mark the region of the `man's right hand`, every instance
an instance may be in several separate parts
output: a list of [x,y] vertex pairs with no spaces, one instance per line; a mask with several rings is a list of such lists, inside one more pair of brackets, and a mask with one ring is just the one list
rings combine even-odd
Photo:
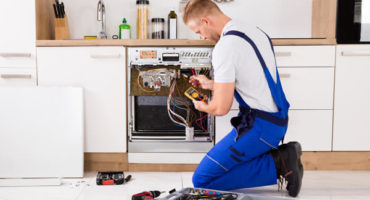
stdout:
[[196,88],[200,88],[208,90],[213,90],[213,80],[209,80],[205,75],[193,75],[195,76],[191,76],[189,82],[190,83]]

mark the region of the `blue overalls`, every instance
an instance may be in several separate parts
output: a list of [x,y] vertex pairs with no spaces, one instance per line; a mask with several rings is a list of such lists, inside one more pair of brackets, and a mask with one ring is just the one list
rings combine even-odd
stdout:
[[[277,148],[286,133],[288,122],[288,114],[289,104],[286,98],[281,85],[279,75],[276,68],[277,84],[273,79],[260,52],[254,42],[248,36],[241,32],[237,31],[229,31],[223,35],[233,37],[234,36],[241,37],[252,46],[262,66],[271,93],[279,112],[272,113],[250,108],[246,102],[241,97],[235,89],[234,95],[239,104],[239,112],[238,116],[231,119],[231,124],[235,128],[211,149],[203,159],[194,173],[193,178],[194,187],[222,190],[232,190],[242,188],[255,187],[276,184],[277,180],[276,168],[272,157],[268,152],[273,148]],[[272,42],[269,37],[270,44],[273,52]]]

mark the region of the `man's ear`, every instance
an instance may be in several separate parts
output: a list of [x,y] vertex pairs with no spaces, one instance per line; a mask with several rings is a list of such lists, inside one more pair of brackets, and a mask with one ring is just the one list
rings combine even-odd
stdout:
[[206,24],[208,26],[210,24],[210,20],[206,15],[204,18],[203,16],[200,20],[200,21],[202,24]]

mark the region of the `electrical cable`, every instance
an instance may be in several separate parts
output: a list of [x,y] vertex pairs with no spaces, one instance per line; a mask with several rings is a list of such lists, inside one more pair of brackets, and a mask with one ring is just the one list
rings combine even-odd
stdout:
[[[187,127],[189,127],[189,125],[188,123],[184,118],[173,111],[172,110],[170,105],[171,103],[172,97],[174,90],[175,85],[176,87],[176,80],[174,80],[170,88],[170,92],[167,100],[167,106],[168,114],[171,120],[172,121],[177,124]],[[172,116],[172,115],[176,116],[181,122],[176,121]]]
[[137,78],[137,84],[141,90],[144,90],[142,91],[153,93],[157,91],[152,90],[148,90],[143,87],[140,83],[140,70]]

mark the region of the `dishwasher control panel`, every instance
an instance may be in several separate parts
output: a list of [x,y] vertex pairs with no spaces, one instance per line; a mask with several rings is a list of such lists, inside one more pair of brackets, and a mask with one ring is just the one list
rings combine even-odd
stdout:
[[143,47],[141,48],[129,48],[128,51],[130,65],[166,65],[164,66],[171,65],[179,65],[183,66],[192,65],[192,66],[197,65],[201,66],[202,65],[207,66],[211,64],[212,59],[211,57],[213,48],[207,47],[192,48],[182,47],[157,47],[153,48],[147,47]]

